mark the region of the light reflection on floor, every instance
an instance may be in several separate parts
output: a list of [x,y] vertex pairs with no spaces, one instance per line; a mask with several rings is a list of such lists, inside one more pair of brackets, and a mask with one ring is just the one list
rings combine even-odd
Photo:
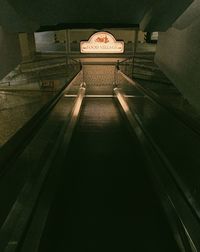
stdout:
[[8,92],[4,94],[0,93],[0,146],[2,146],[11,136],[15,134],[18,129],[19,129],[46,103],[52,95],[52,94],[48,92],[44,93],[41,92],[35,93],[30,94],[30,92],[26,93],[27,92],[20,93],[12,92]]

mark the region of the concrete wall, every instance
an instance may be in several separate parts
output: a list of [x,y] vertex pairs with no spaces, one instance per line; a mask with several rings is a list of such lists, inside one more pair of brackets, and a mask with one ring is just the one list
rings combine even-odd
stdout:
[[[200,32],[200,14],[197,19],[193,20],[193,22],[188,24],[188,26],[181,30],[174,28],[170,28],[167,32],[159,33],[159,38],[155,60],[161,69],[176,86],[187,100],[195,107],[200,111]],[[184,14],[184,23],[186,19]]]
[[193,1],[194,0],[157,0],[152,3],[151,2],[151,7],[147,10],[143,18],[140,23],[140,29],[144,31],[150,32],[159,31],[166,31],[176,20],[190,5]]
[[[51,31],[45,32],[35,32],[36,50],[39,51],[43,52],[48,51],[59,51],[61,52],[66,50],[66,46],[64,45],[65,41],[69,41],[70,45],[70,48],[71,52],[80,52],[80,41],[84,40],[88,40],[91,36],[93,34],[99,30],[91,29],[72,29],[68,30]],[[106,31],[110,32],[116,39],[117,40],[124,40],[125,44],[125,51],[128,52],[132,52],[133,48],[133,41],[134,43],[135,37],[135,31],[130,29],[125,30],[119,29],[107,29]],[[143,32],[140,32],[140,36],[139,37],[141,42],[143,42],[144,36],[142,37]],[[55,43],[55,37],[57,42],[59,42],[60,43]]]
[[145,33],[141,31],[139,31],[138,34],[138,42],[140,43],[144,43],[145,41]]
[[3,30],[1,26],[0,27],[0,80],[4,77],[20,63],[21,59],[20,49],[19,42],[18,34],[16,33],[8,33]]
[[35,32],[34,34],[36,42],[36,44],[43,44],[54,43],[55,41],[54,37],[55,33],[54,31],[48,31],[46,32]]
[[[132,30],[126,30],[110,29],[106,29],[106,31],[111,33],[115,38],[115,39],[120,40],[124,40],[125,43],[129,41],[134,41],[135,32]],[[88,40],[93,33],[97,32],[97,30],[87,29],[83,30],[71,30],[70,33],[70,40],[72,41],[76,41],[80,42],[82,40]]]
[[35,56],[36,50],[35,38],[34,33],[20,33],[19,36],[20,46],[22,58],[23,61],[29,61],[33,60]]
[[[35,35],[36,43],[43,44],[41,43],[46,43],[46,44],[55,42],[54,36],[56,33],[56,36],[59,42],[63,42],[67,39],[66,38],[65,30],[60,30],[60,31],[40,32],[36,32]],[[82,40],[88,40],[93,33],[97,32],[97,30],[93,29],[80,29],[82,30],[76,29],[71,29],[70,32],[70,42],[75,41],[79,42],[78,43]],[[130,41],[134,42],[135,32],[134,30],[126,30],[110,29],[105,30],[107,31],[114,35],[114,37],[118,40],[124,40],[125,44],[126,43],[129,41]]]

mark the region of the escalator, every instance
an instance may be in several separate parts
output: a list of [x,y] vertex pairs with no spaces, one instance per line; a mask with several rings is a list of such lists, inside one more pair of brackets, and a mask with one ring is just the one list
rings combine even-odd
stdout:
[[[118,73],[113,66],[98,66],[99,77],[93,73],[94,68],[86,67],[77,76],[60,94],[58,98],[44,111],[45,117],[41,117],[41,129],[34,126],[34,135],[32,141],[24,143],[24,149],[8,165],[6,160],[5,172],[0,198],[4,199],[4,190],[10,189],[1,211],[0,251],[8,252],[98,251],[142,251],[169,252],[178,251],[189,252],[198,251],[199,245],[199,225],[197,216],[188,196],[177,181],[177,176],[173,176],[168,160],[153,140],[152,136],[138,111],[138,100],[145,101],[147,95],[136,86],[132,87],[120,79],[120,75],[115,76],[113,84],[110,77]],[[148,110],[141,107],[143,114]],[[109,72],[104,75],[105,68]],[[12,180],[14,185],[9,185]]]
[[148,175],[145,160],[136,136],[130,133],[125,121],[120,112],[116,101],[112,98],[85,98],[79,120],[72,138],[69,149],[62,163],[61,175],[52,205],[48,215],[46,225],[40,242],[39,251],[126,251],[179,251],[175,242],[163,211]]

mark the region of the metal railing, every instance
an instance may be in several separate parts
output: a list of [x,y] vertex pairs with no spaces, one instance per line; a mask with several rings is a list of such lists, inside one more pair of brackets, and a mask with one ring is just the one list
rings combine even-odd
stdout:
[[128,58],[124,60],[119,62],[119,60],[116,65],[117,69],[117,70],[121,70],[123,72],[128,76],[131,78],[133,77],[134,67],[134,57],[129,57],[131,58]]
[[199,208],[195,205],[191,203],[192,198],[190,194],[190,199],[188,199],[188,194],[187,190],[180,185],[180,180],[177,176],[173,171],[172,172],[173,168],[165,155],[153,139],[142,123],[139,116],[136,111],[130,109],[128,101],[120,88],[116,87],[114,89],[114,93],[124,113],[129,124],[133,130],[137,137],[142,147],[147,158],[150,170],[149,172],[151,176],[154,183],[155,188],[161,200],[162,204],[178,246],[181,252],[196,252],[200,251],[200,213]]
[[4,85],[9,86],[11,85],[11,82],[9,81],[2,81],[1,83],[0,81],[0,85]]
[[[26,232],[31,230],[31,220],[33,217],[33,213],[34,211],[45,182],[48,176],[53,165],[52,164],[56,157],[60,156],[57,160],[66,155],[66,150],[68,147],[74,130],[78,120],[81,108],[82,103],[85,93],[86,87],[84,82],[80,86],[71,114],[69,122],[65,120],[52,149],[41,170],[39,174],[36,176],[34,171],[21,189],[4,223],[0,229],[0,251],[5,252],[11,251],[15,252],[20,251],[37,251],[39,241],[40,241],[45,223],[45,222],[40,223],[39,229],[37,229],[37,233],[34,237],[29,235],[29,233],[25,235]],[[47,219],[46,218],[49,212],[48,207],[42,206],[42,211],[43,219]],[[57,102],[63,95],[65,90],[63,90],[56,100],[53,105],[54,107]],[[31,248],[29,239],[31,236]]]
[[[15,75],[7,81],[4,81],[0,82],[0,88],[7,87],[15,87],[15,85],[19,86],[20,85],[24,85],[29,84],[33,82],[37,82],[40,88],[43,89],[50,88],[48,89],[54,90],[54,80],[58,78],[57,76],[61,75],[65,76],[70,73],[78,73],[82,68],[81,63],[78,61],[74,59],[67,57],[58,57],[54,62],[55,58],[49,59],[44,59],[34,62],[25,63],[21,64],[18,70],[16,75]],[[57,69],[60,68],[59,73],[54,70]],[[18,78],[21,74],[22,78]]]

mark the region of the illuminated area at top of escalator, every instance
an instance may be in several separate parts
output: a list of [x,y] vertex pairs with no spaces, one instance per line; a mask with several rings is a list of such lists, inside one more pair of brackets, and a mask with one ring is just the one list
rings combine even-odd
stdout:
[[90,37],[88,41],[81,41],[80,43],[80,47],[81,53],[123,53],[124,51],[124,41],[116,41],[116,38],[115,40],[114,36],[107,32],[97,32]]

